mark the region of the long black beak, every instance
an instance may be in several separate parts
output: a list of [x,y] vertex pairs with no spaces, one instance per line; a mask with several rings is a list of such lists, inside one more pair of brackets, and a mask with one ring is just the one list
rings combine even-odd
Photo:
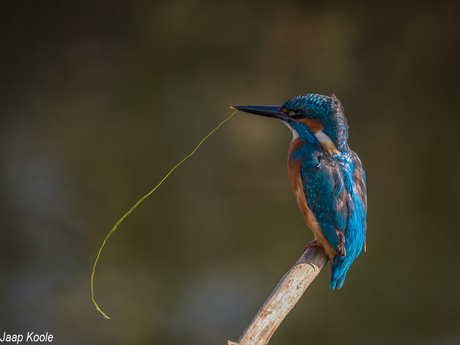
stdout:
[[267,117],[275,118],[282,121],[287,121],[291,118],[289,116],[280,110],[282,106],[271,106],[250,105],[246,106],[231,106],[230,108],[237,110],[254,114]]

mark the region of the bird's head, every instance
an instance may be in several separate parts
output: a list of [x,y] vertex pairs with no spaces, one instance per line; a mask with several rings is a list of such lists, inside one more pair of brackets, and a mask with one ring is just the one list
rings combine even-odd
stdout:
[[330,97],[317,94],[304,94],[287,100],[282,106],[233,106],[234,109],[263,116],[275,118],[285,123],[292,131],[294,135],[294,139],[300,137],[302,140],[311,142],[315,138],[321,144],[324,149],[330,153],[336,152],[343,149],[347,146],[348,132],[348,128],[347,121],[344,115],[342,106],[339,100],[333,95]]

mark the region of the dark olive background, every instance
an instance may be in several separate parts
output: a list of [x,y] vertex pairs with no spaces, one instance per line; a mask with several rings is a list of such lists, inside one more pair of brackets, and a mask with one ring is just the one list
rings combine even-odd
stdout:
[[354,262],[342,291],[330,291],[327,266],[273,336],[271,344],[460,344],[460,274],[458,265],[460,168],[459,151],[460,3],[456,1],[332,2],[318,1],[169,1],[7,1],[0,3],[0,136],[1,142],[0,333],[52,332],[55,344],[226,344],[227,338],[236,341],[283,274],[290,268],[313,237],[301,217],[288,180],[285,161],[292,134],[282,123],[239,112],[218,131],[116,230],[102,253],[95,279],[96,301],[113,320],[104,320],[91,303],[90,276],[93,262],[105,236],[118,219],[231,112],[228,105],[279,104],[301,93],[335,94],[343,103],[350,127],[349,146],[361,156],[369,180],[368,250]]

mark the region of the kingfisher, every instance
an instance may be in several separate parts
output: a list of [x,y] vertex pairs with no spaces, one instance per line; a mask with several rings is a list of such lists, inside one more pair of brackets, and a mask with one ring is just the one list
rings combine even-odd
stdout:
[[288,172],[291,186],[303,217],[316,239],[306,245],[304,251],[313,246],[323,247],[329,259],[331,267],[331,276],[330,289],[342,288],[348,270],[353,262],[366,247],[367,221],[367,199],[366,176],[360,158],[348,147],[348,126],[343,107],[335,95],[327,96],[316,94],[304,94],[287,100],[282,106],[251,105],[245,106],[232,106],[233,109],[280,120],[292,131],[293,137],[288,153]]

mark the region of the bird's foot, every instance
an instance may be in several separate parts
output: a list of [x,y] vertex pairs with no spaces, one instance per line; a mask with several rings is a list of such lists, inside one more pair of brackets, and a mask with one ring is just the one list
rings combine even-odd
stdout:
[[323,245],[322,245],[316,241],[316,239],[312,241],[307,244],[304,249],[303,252],[305,252],[308,248],[316,246],[319,247],[324,248]]

